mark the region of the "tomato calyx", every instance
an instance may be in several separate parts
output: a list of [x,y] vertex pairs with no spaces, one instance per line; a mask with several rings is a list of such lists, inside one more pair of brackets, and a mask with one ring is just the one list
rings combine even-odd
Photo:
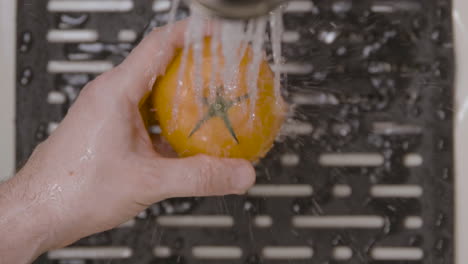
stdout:
[[207,111],[201,119],[197,122],[195,126],[189,134],[189,138],[199,130],[203,125],[205,123],[212,118],[218,117],[223,120],[224,124],[235,141],[239,145],[239,141],[229,118],[228,113],[229,109],[247,99],[248,99],[249,95],[247,94],[238,97],[233,100],[227,100],[223,95],[223,86],[219,86],[216,92],[216,95],[212,103],[208,98],[204,97],[202,100],[204,105],[208,107]]

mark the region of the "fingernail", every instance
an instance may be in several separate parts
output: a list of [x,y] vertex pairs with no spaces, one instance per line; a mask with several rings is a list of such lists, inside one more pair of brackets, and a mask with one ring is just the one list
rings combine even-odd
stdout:
[[244,193],[253,185],[255,178],[253,171],[253,169],[248,165],[247,165],[241,164],[243,165],[238,165],[235,169],[235,174],[232,176],[234,177],[233,182],[234,188],[242,193]]

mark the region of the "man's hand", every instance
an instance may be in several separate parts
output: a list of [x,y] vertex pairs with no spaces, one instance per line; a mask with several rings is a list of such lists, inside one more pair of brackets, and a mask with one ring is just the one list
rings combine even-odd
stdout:
[[155,150],[139,114],[138,103],[151,88],[157,75],[162,75],[173,57],[175,49],[182,46],[187,21],[174,24],[171,34],[166,34],[165,28],[159,28],[150,33],[121,65],[102,75],[85,87],[63,121],[54,133],[36,149],[25,167],[10,181],[0,186],[0,263],[26,263],[45,251],[67,245],[83,237],[112,228],[130,219],[153,203],[172,197],[238,194],[244,193],[254,182],[255,174],[251,164],[243,160],[231,160],[202,156],[180,159],[165,158]]

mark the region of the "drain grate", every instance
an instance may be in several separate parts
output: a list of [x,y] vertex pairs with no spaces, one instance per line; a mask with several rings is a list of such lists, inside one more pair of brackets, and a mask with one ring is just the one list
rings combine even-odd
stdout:
[[[283,37],[283,53],[287,62],[280,68],[285,74],[283,81],[289,100],[295,104],[295,113],[285,126],[286,135],[257,167],[258,183],[244,196],[172,199],[154,205],[131,221],[113,230],[85,238],[67,248],[50,252],[39,259],[38,263],[82,264],[121,263],[371,263],[379,264],[426,263],[453,263],[453,152],[452,145],[453,55],[450,0],[363,0],[293,1],[287,9],[284,18],[286,32]],[[166,0],[109,0],[105,1],[87,0],[18,0],[17,103],[17,167],[21,166],[35,147],[56,127],[85,83],[122,60],[148,29],[165,23],[171,3]],[[178,17],[188,16],[187,8],[180,8]]]

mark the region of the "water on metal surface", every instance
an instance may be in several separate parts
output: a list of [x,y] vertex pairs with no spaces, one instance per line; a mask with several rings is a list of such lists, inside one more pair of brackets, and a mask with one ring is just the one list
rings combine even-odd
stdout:
[[[403,1],[302,1],[292,1],[282,16],[284,31],[281,47],[284,64],[275,63],[273,53],[278,48],[265,41],[266,51],[275,71],[281,72],[281,84],[295,111],[286,124],[281,140],[263,161],[257,165],[257,185],[244,196],[174,199],[155,204],[121,227],[80,240],[65,250],[49,252],[36,263],[188,263],[340,263],[453,263],[453,169],[452,144],[453,54],[449,0]],[[38,143],[45,139],[63,117],[82,87],[102,71],[119,63],[151,28],[189,15],[188,7],[183,5],[171,13],[171,0],[142,1],[89,1],[83,6],[80,1],[20,1],[18,5],[17,100],[17,165],[21,166]],[[264,22],[259,22],[251,30],[268,25]]]

